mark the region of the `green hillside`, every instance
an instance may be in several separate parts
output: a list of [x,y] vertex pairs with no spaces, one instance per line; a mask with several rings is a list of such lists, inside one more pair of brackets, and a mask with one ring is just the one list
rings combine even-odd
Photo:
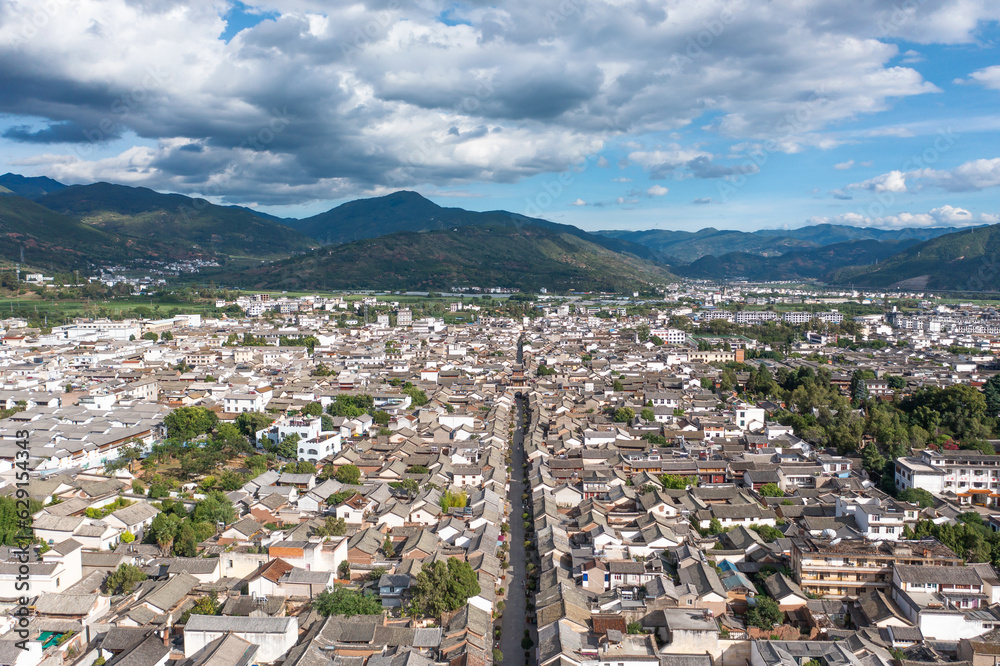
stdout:
[[638,231],[609,230],[595,233],[646,246],[668,256],[672,263],[690,263],[707,256],[720,257],[725,254],[736,252],[772,257],[790,252],[861,240],[886,241],[921,241],[954,232],[955,228],[933,228],[888,230],[840,225],[820,224],[793,229],[767,230],[748,232],[707,228],[694,232],[658,229]]
[[1000,225],[992,225],[952,233],[915,245],[875,266],[842,270],[835,273],[833,280],[840,284],[854,284],[860,286],[924,289],[943,289],[965,291],[1000,291]]
[[617,252],[624,252],[653,261],[659,261],[663,256],[655,249],[623,239],[592,234],[573,226],[555,223],[504,211],[475,212],[457,208],[441,207],[415,192],[401,191],[386,196],[352,201],[315,216],[296,221],[289,221],[290,225],[301,232],[326,244],[338,244],[400,232],[417,232],[449,230],[464,226],[517,227],[529,225],[551,229],[560,233],[567,233]]
[[860,266],[872,264],[891,257],[916,241],[874,241],[868,240],[834,244],[814,249],[788,252],[774,258],[743,252],[728,253],[719,257],[705,256],[686,266],[673,266],[672,271],[684,277],[718,280],[741,278],[758,281],[809,279],[826,280],[838,269],[848,266]]
[[206,201],[175,194],[162,194],[146,188],[137,188],[98,182],[92,185],[68,187],[39,198],[39,203],[54,211],[77,218],[90,225],[144,242],[165,244],[179,258],[228,256],[234,259],[286,257],[291,254],[311,249],[316,243],[286,225],[255,214],[243,208],[214,205]]
[[238,287],[284,289],[359,289],[366,288],[446,290],[452,287],[509,287],[524,289],[628,291],[652,282],[662,283],[671,277],[664,267],[627,255],[615,252],[569,233],[530,225],[520,226],[465,226],[446,231],[404,232],[322,249],[306,255],[264,266],[220,275],[217,280]]
[[24,265],[43,269],[66,270],[83,269],[93,262],[109,263],[132,258],[150,257],[156,254],[158,248],[87,225],[73,218],[56,213],[28,199],[14,195],[0,196],[0,234],[3,238],[0,248],[0,256],[12,262],[20,262],[23,248]]
[[26,177],[19,174],[7,173],[0,176],[0,194],[6,194],[11,193],[31,199],[35,199],[49,193],[63,189],[67,186],[48,177]]

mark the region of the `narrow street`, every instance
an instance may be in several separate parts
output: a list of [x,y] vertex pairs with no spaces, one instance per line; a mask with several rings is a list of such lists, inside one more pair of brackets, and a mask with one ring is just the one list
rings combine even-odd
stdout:
[[[504,657],[503,662],[504,666],[521,666],[526,663],[523,654],[521,643],[527,623],[526,598],[525,582],[526,578],[526,565],[524,543],[524,528],[521,516],[525,510],[522,498],[525,486],[524,472],[522,465],[525,459],[523,441],[524,400],[519,398],[517,401],[516,426],[512,446],[512,471],[508,499],[511,508],[510,523],[510,537],[508,589],[505,611],[502,618],[500,648]],[[518,351],[518,362],[522,360],[520,345]]]

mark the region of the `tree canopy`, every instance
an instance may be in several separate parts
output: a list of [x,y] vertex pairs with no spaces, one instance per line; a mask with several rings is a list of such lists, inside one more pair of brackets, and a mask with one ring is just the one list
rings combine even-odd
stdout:
[[451,557],[446,562],[439,560],[423,567],[419,574],[413,587],[413,609],[427,617],[440,617],[442,613],[456,610],[466,604],[468,599],[476,595],[481,591],[476,573],[468,563]]

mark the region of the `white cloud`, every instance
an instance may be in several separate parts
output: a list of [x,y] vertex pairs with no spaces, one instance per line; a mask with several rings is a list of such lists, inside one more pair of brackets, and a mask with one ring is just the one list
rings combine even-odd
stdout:
[[580,198],[577,198],[577,199],[569,204],[572,206],[586,206],[587,202]]
[[658,185],[654,185],[647,190],[647,194],[654,197],[664,196],[669,192],[668,188]]
[[835,164],[834,163],[834,168],[838,170],[847,170],[854,166],[855,162],[853,159],[847,161]]
[[909,191],[914,186],[931,186],[954,192],[962,192],[977,191],[1000,186],[1000,158],[970,160],[950,170],[942,170],[927,168],[908,171],[892,171],[868,180],[850,184],[834,192],[835,196],[854,190],[867,190],[879,193],[883,192],[902,193]]
[[954,83],[965,84],[977,84],[995,90],[1000,90],[1000,66],[991,66],[976,71],[970,74],[968,79],[956,79]]
[[[450,186],[482,181],[508,183],[541,173],[564,172],[619,137],[664,136],[699,123],[727,138],[783,152],[830,148],[845,141],[827,133],[831,127],[891,108],[894,100],[939,91],[912,68],[897,65],[898,48],[889,38],[918,43],[971,44],[982,22],[1000,19],[1000,4],[992,0],[923,0],[916,12],[862,0],[805,0],[780,5],[732,0],[650,3],[646,0],[514,0],[500,4],[430,0],[418,3],[387,3],[382,0],[331,3],[318,0],[264,0],[256,9],[281,14],[237,34],[228,44],[219,39],[230,3],[165,0],[73,0],[51,12],[29,0],[0,0],[0,115],[49,124],[45,131],[12,132],[8,140],[50,144],[44,152],[73,154],[57,137],[85,134],[99,141],[134,134],[156,147],[98,160],[79,154],[71,173],[195,193],[208,181],[234,202],[255,195],[288,202],[297,196],[329,196],[427,184]],[[748,172],[746,166],[721,165],[699,148],[629,149],[655,160],[645,167],[709,178]],[[731,18],[706,46],[690,49],[709,24],[724,15]],[[273,132],[276,115],[285,125]]]
[[914,227],[960,227],[995,223],[1000,220],[1000,216],[990,213],[975,214],[965,209],[949,205],[945,205],[923,213],[902,212],[894,215],[873,218],[860,213],[852,212],[830,217],[814,217],[807,220],[811,224],[827,223],[863,227],[874,227],[892,229]]

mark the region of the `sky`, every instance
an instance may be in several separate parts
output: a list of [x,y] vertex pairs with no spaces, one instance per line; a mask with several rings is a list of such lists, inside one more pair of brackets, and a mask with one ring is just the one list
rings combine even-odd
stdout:
[[270,0],[244,3],[219,0],[0,0],[0,171],[54,178],[69,185],[105,181],[197,196],[289,217],[305,217],[354,199],[413,189],[439,204],[478,210],[504,209],[589,229],[781,228],[828,222],[878,227],[963,226],[1000,222],[1000,3],[995,0],[509,0],[503,2],[416,0]]

